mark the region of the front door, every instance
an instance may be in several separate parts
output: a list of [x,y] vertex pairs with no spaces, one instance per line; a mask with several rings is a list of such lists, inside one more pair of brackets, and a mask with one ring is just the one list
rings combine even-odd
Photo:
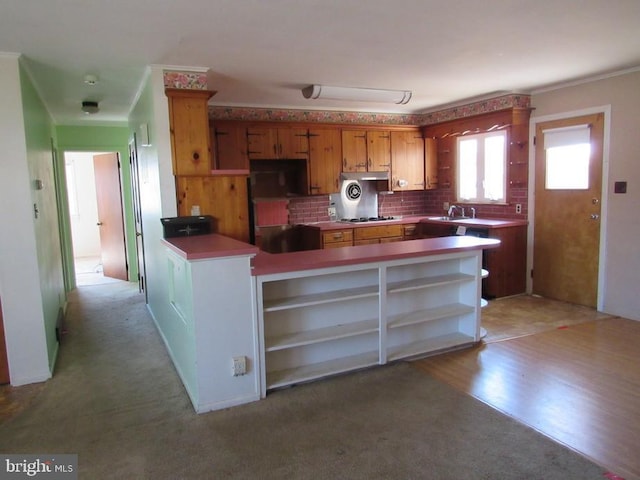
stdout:
[[98,223],[100,235],[101,253],[104,276],[124,280],[128,280],[125,242],[119,162],[118,153],[109,153],[93,156],[94,163],[98,216]]
[[[546,297],[597,308],[600,227],[604,125],[604,113],[583,116],[538,123],[536,127],[535,169],[535,203],[532,293]],[[555,157],[545,147],[545,137],[548,148],[554,143],[553,138],[558,138],[570,131],[569,137],[580,131],[590,147],[584,160],[580,160],[580,153],[555,153]],[[564,180],[552,177],[563,170],[567,165],[571,165]],[[577,139],[574,146],[580,144],[581,140]]]

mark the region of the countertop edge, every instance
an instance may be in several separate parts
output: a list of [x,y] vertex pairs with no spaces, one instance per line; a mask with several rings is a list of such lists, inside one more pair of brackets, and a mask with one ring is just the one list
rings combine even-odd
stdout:
[[238,256],[254,256],[259,252],[259,248],[253,245],[218,234],[210,234],[188,237],[175,237],[162,239],[161,242],[171,250],[187,260],[202,260],[229,257]]
[[399,242],[343,247],[338,249],[318,250],[284,253],[276,255],[263,255],[259,253],[253,260],[252,276],[256,276],[335,267],[389,261],[402,259],[476,250],[481,250],[499,247],[500,241],[495,239],[484,239],[468,236],[451,236],[426,239],[411,240]]

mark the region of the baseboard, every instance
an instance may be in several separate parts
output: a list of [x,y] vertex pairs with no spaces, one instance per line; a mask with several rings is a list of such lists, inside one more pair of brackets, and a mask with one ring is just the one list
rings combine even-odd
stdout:
[[231,399],[223,401],[209,403],[197,406],[195,406],[196,412],[199,414],[222,409],[236,406],[260,400],[260,394],[252,394],[241,397],[238,397]]
[[15,375],[11,375],[11,386],[16,387],[29,384],[36,383],[40,383],[44,382],[48,380],[52,377],[51,372],[44,373],[28,377],[15,377]]

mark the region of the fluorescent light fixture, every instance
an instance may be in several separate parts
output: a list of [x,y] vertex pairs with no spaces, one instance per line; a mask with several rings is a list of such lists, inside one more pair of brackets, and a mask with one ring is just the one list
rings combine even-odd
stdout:
[[398,90],[389,90],[364,88],[311,85],[302,89],[302,93],[305,98],[314,99],[328,99],[348,101],[358,101],[387,103],[404,104],[408,103],[412,95],[412,91]]

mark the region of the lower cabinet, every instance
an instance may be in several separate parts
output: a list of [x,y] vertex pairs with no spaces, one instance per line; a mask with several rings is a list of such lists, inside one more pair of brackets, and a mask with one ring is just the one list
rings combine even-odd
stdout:
[[378,263],[256,276],[258,321],[261,333],[262,377],[262,396],[267,390],[369,366],[470,345],[479,340],[481,251],[472,251],[452,254],[436,255]]
[[391,242],[403,240],[403,225],[389,225],[368,227],[356,228],[354,230],[354,245],[360,245]]

